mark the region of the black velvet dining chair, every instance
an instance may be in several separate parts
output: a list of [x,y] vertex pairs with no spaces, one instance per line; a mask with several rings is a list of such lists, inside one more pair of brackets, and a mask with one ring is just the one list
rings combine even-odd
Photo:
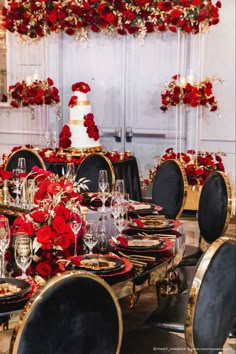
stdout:
[[163,208],[161,212],[168,218],[173,219],[178,219],[182,212],[183,211],[187,196],[187,186],[188,188],[187,177],[184,168],[179,160],[170,159],[172,160],[167,160],[160,164],[155,175],[153,183],[152,194],[152,202],[157,205],[161,206]]
[[[185,307],[187,295],[200,258],[212,243],[225,234],[230,220],[231,212],[231,205],[232,201],[231,196],[231,188],[228,176],[224,172],[215,171],[207,179],[202,189],[199,202],[198,213],[198,223],[202,240],[199,242],[199,246],[190,248],[196,252],[189,256],[184,256],[183,260],[179,263],[178,267],[173,270],[178,274],[179,292],[178,294],[167,295],[162,298],[161,304],[153,315],[152,317],[151,326],[153,321],[159,327],[170,331],[179,332],[184,332],[184,324],[183,311]],[[162,284],[160,281],[157,285],[157,293],[160,294],[162,288]],[[171,280],[168,285],[171,286]]]
[[121,345],[123,327],[120,307],[118,301],[109,285],[97,275],[84,271],[70,271],[52,278],[43,289],[37,291],[33,298],[28,302],[23,311],[17,326],[13,333],[10,348],[10,354],[119,354]]
[[[129,332],[125,333],[123,338],[121,354],[181,353],[187,353],[212,354],[221,351],[226,341],[233,324],[236,313],[236,275],[235,271],[236,251],[236,240],[225,237],[221,237],[212,243],[207,250],[202,256],[198,265],[188,294],[186,294],[186,301],[180,312],[182,317],[184,338],[174,333],[169,333],[169,327],[161,327],[156,321],[156,317],[160,309],[157,308],[151,315],[142,327]],[[172,309],[170,305],[168,311],[171,317]]]
[[45,170],[47,169],[43,160],[37,152],[32,149],[26,148],[21,148],[11,153],[6,162],[5,166],[5,170],[10,171],[17,168],[18,160],[18,158],[25,158],[26,162],[26,172],[31,172],[33,166],[37,166]]
[[79,181],[79,179],[84,177],[89,181],[87,184],[90,193],[91,192],[98,192],[98,182],[99,170],[107,170],[108,174],[108,179],[110,187],[110,190],[113,190],[115,183],[115,174],[114,169],[111,162],[108,158],[103,155],[99,153],[92,153],[88,155],[87,155],[81,163],[78,168],[76,175],[76,181]]
[[184,256],[180,266],[186,265],[187,266],[195,266],[203,251],[214,241],[219,237],[224,235],[228,227],[230,221],[232,204],[232,191],[229,178],[226,173],[219,171],[214,171],[209,175],[204,184],[201,191],[198,208],[198,222],[200,237],[198,246],[187,245],[186,247]]

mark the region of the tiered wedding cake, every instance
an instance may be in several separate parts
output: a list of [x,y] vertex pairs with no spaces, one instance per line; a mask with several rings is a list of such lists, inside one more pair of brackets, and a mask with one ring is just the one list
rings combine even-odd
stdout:
[[77,83],[72,85],[72,90],[74,93],[69,102],[70,112],[70,118],[67,125],[63,127],[60,136],[60,147],[69,148],[69,147],[76,151],[92,152],[101,151],[101,146],[99,140],[99,132],[98,128],[95,123],[93,113],[91,113],[91,107],[90,102],[87,97],[87,93],[91,90],[88,84],[81,82]]

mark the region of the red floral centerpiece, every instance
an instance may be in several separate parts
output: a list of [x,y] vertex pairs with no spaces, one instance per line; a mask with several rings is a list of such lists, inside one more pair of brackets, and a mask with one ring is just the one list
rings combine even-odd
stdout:
[[[26,178],[33,178],[37,183],[37,190],[34,197],[35,206],[30,213],[21,215],[15,219],[12,229],[13,234],[22,232],[28,234],[33,240],[33,262],[28,270],[28,274],[33,275],[38,275],[44,278],[47,278],[57,273],[65,270],[63,261],[73,255],[75,238],[70,225],[71,217],[71,211],[76,203],[80,203],[82,197],[79,192],[81,186],[85,187],[83,179],[77,183],[73,183],[64,177],[59,178],[58,176],[49,171],[42,170],[35,166],[30,174]],[[78,242],[78,247],[82,253],[82,241],[84,220],[78,216],[78,221],[82,223],[82,227],[79,233]]]
[[180,104],[191,107],[195,107],[200,106],[204,107],[209,108],[211,112],[218,110],[218,104],[213,93],[213,86],[211,80],[207,78],[199,83],[198,84],[191,82],[182,82],[185,80],[178,75],[172,76],[172,81],[168,84],[166,89],[161,93],[162,105],[160,108],[163,112],[167,111],[169,106],[176,106]]
[[[173,148],[168,148],[165,153],[160,160],[160,164],[166,160],[173,159],[178,159],[182,163],[186,173],[189,185],[194,186],[202,186],[207,178],[211,172],[216,171],[224,171],[224,167],[223,163],[222,158],[223,153],[198,152],[197,155],[194,150],[188,150],[187,153],[175,153]],[[153,180],[156,172],[160,165],[159,163],[154,169],[148,171],[148,178],[143,181],[147,185]]]
[[43,81],[39,80],[36,80],[31,83],[27,83],[24,79],[22,82],[17,82],[15,85],[9,86],[9,94],[11,99],[10,103],[12,107],[17,108],[24,106],[41,105],[45,104],[46,105],[55,105],[60,102],[60,98],[58,89],[54,85],[54,81],[50,78],[46,78],[48,79]]
[[35,2],[34,0],[22,0],[18,2],[14,0],[9,0],[7,7],[3,7],[2,13],[3,19],[2,26],[11,32],[17,32],[21,37],[32,38],[41,38],[50,34],[62,31],[69,35],[75,35],[83,39],[87,39],[89,31],[124,35],[129,34],[144,37],[149,33],[170,31],[175,33],[179,30],[185,33],[200,33],[205,27],[216,25],[219,21],[219,9],[221,6],[221,1],[216,1],[215,6],[211,0],[183,0],[161,1],[140,0],[132,1],[100,1],[96,0],[86,1],[69,0],[57,1],[52,1],[48,0]]

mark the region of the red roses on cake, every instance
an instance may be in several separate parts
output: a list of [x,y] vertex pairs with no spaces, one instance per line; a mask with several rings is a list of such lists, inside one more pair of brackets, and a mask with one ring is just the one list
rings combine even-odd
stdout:
[[73,84],[71,88],[72,88],[72,91],[78,91],[84,93],[88,93],[90,90],[90,88],[88,84],[83,82],[80,82]]
[[88,114],[84,116],[84,126],[87,127],[87,132],[88,136],[96,141],[99,139],[99,132],[98,128],[95,123],[94,119],[94,115],[92,113],[88,113]]

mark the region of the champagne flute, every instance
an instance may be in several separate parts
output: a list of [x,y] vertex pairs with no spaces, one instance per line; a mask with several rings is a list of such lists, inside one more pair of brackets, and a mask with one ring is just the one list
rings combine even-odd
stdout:
[[51,144],[51,135],[50,131],[46,131],[45,134],[45,138],[46,148],[49,149]]
[[57,146],[57,132],[56,131],[52,131],[52,138],[51,138],[53,149],[55,150]]
[[99,173],[98,182],[98,186],[101,192],[104,193],[107,187],[108,181],[108,177],[107,170],[100,170]]
[[26,161],[24,157],[20,157],[22,158],[18,158],[18,163],[17,168],[21,170],[21,172],[26,172]]
[[75,177],[75,166],[73,162],[68,162],[66,165],[66,173],[65,175],[67,179],[73,182]]
[[77,256],[77,244],[78,234],[82,226],[82,216],[79,204],[78,203],[74,205],[73,205],[71,209],[70,216],[70,226],[74,234],[75,245],[74,246],[74,256]]
[[94,253],[92,252],[95,245],[97,244],[98,240],[98,222],[95,220],[91,220],[93,221],[88,221],[86,222],[84,239],[83,239],[85,244],[89,249],[89,254],[90,254]]
[[115,190],[117,193],[117,194],[120,198],[121,200],[125,192],[124,181],[123,179],[117,179],[115,183]]
[[0,216],[0,244],[1,262],[1,272],[0,277],[4,278],[5,276],[5,254],[10,242],[10,231],[8,219],[4,216]]
[[107,210],[106,206],[105,205],[105,204],[108,199],[110,195],[110,188],[108,182],[105,189],[102,193],[99,186],[99,193],[98,197],[101,199],[102,203],[102,207],[98,208],[98,211],[101,212],[106,212]]
[[18,236],[15,241],[14,248],[15,260],[17,265],[22,271],[22,275],[17,278],[26,279],[27,279],[26,271],[27,269],[30,265],[32,261],[33,254],[32,245],[32,239],[28,236]]

